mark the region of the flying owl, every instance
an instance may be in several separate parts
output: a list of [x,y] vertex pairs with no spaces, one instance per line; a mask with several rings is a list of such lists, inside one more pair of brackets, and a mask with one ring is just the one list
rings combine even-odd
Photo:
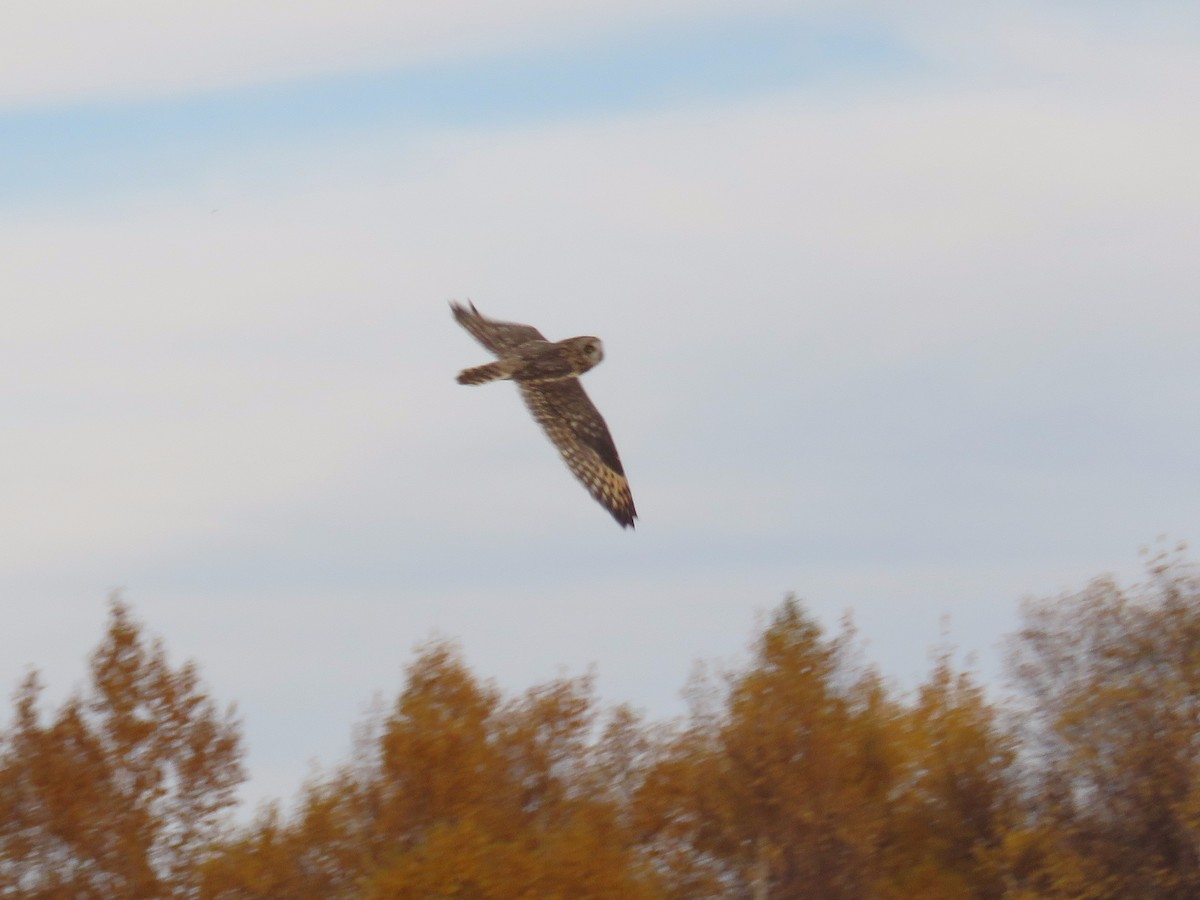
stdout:
[[596,337],[583,336],[550,343],[535,327],[487,319],[469,302],[469,308],[451,302],[454,319],[498,358],[496,362],[462,370],[457,377],[458,383],[474,385],[504,379],[515,381],[529,410],[558,449],[567,466],[588,491],[624,527],[632,527],[637,514],[622,464],[606,423],[585,392],[578,377],[603,360],[602,342]]

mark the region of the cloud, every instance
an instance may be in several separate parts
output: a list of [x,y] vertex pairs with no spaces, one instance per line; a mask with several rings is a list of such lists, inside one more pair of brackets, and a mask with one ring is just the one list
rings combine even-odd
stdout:
[[578,0],[569,5],[545,0],[517,0],[502,5],[471,0],[435,4],[382,4],[368,0],[285,2],[281,0],[178,0],[167,5],[149,0],[48,0],[10,10],[0,37],[0,109],[26,109],[47,105],[140,100],[335,75],[386,70],[423,63],[521,53],[576,44],[582,47],[603,35],[649,33],[698,21],[840,22],[900,36],[927,56],[936,73],[1028,71],[1065,78],[1087,67],[1111,90],[1181,79],[1187,91],[1196,87],[1191,59],[1200,29],[1200,20],[1173,2],[1149,2],[1123,8],[1121,4],[1013,3],[990,10],[935,0],[903,6],[864,0],[852,4],[813,0],[800,4],[778,0]]
[[1194,63],[1196,46],[1200,38],[1200,15],[1194,7],[1166,0],[1135,6],[1110,2],[1094,3],[1085,8],[1072,3],[1017,3],[987,8],[938,2],[923,4],[923,14],[897,13],[895,9],[880,8],[879,15],[941,65],[940,71],[970,71],[992,86],[1016,80],[1030,87],[1068,88],[1095,96],[1139,96],[1143,105],[1173,104],[1186,95],[1194,96],[1200,85]]
[[[939,357],[973,379],[1009,378],[1007,360],[1023,355],[1035,368],[1080,345],[1094,355],[1125,341],[1134,357],[1178,346],[1198,322],[1189,254],[1200,194],[1186,148],[1200,145],[1200,128],[1120,101],[1072,110],[1068,95],[1018,90],[914,98],[881,89],[832,109],[803,92],[750,104],[499,131],[463,128],[398,139],[381,129],[368,153],[333,142],[276,156],[248,154],[216,179],[67,216],[9,218],[0,231],[12,258],[8,285],[27,305],[5,331],[13,382],[8,418],[22,423],[22,441],[5,448],[6,468],[28,474],[8,487],[10,506],[31,511],[3,537],[27,560],[48,559],[71,548],[187,541],[258,509],[349,485],[397,445],[427,461],[482,416],[481,432],[539,453],[543,442],[506,392],[458,394],[443,374],[477,361],[478,350],[451,327],[444,302],[470,295],[494,315],[525,317],[553,336],[584,329],[604,335],[612,358],[590,381],[633,466],[673,480],[678,466],[704,472],[705,489],[683,479],[668,490],[690,494],[685,519],[719,527],[730,495],[776,496],[783,509],[800,499],[797,476],[721,474],[749,433],[752,456],[804,434],[791,412],[772,422],[772,405],[796,411],[840,385]],[[426,494],[426,507],[407,505],[399,514],[455,526]],[[444,475],[461,502],[490,478],[475,472],[473,487]],[[464,413],[456,432],[434,412],[451,402]],[[685,452],[688,439],[715,455]]]
[[78,0],[49,0],[11,10],[0,38],[0,108],[52,103],[155,97],[336,73],[369,71],[453,56],[485,54],[584,38],[607,29],[651,24],[734,9],[745,11],[782,7],[779,2],[730,3],[719,0],[656,0],[650,3],[627,0],[579,0],[568,5],[548,0],[518,0],[501,4],[464,0],[436,4],[394,3],[354,0],[339,3],[272,0],[180,0],[167,4],[146,0],[110,0],[101,4]]
[[[197,657],[220,698],[239,700],[251,728],[255,771],[300,773],[310,753],[339,753],[349,722],[432,629],[463,637],[471,664],[515,687],[596,661],[606,696],[667,709],[693,657],[737,653],[754,614],[794,588],[829,622],[851,605],[889,674],[920,672],[944,611],[965,648],[986,653],[1022,591],[1051,593],[1123,562],[1158,532],[1195,539],[1197,270],[1200,133],[1188,95],[1161,94],[1149,37],[1124,47],[1122,88],[1095,46],[1008,67],[1024,39],[975,37],[993,56],[965,52],[951,72],[573,118],[401,129],[385,119],[300,139],[253,140],[193,156],[179,178],[137,178],[120,189],[42,200],[0,213],[11,312],[0,335],[6,483],[3,584],[14,603],[0,646],[9,685],[26,662],[73,671],[100,629],[99,596],[119,585],[175,655]],[[621,533],[569,478],[507,384],[467,391],[451,379],[482,352],[452,323],[444,301],[471,297],[488,313],[533,322],[553,338],[587,331],[604,337],[608,358],[586,381],[622,449],[642,515],[637,534]],[[949,61],[968,29],[951,18],[945,32],[921,31],[930,56]],[[1194,86],[1200,66],[1171,56],[1178,82]],[[336,735],[337,746],[300,747],[304,734]],[[298,698],[321,691],[309,722]],[[180,90],[182,75],[165,66],[161,83]]]

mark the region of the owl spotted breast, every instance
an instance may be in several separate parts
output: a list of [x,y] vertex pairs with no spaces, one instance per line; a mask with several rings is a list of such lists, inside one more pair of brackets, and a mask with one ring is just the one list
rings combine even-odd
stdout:
[[551,343],[532,326],[487,319],[469,302],[467,307],[450,303],[455,319],[498,359],[491,363],[463,370],[457,377],[458,383],[476,385],[498,380],[515,381],[528,408],[556,447],[572,473],[623,527],[633,527],[637,514],[619,455],[605,422],[582,388],[579,377],[603,360],[603,346],[599,339],[588,335]]

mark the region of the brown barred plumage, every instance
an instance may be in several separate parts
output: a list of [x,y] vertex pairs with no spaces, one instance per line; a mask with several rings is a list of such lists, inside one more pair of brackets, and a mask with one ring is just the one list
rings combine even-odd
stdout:
[[456,320],[482,344],[499,357],[499,361],[461,371],[457,380],[463,384],[478,384],[505,378],[517,382],[526,405],[556,447],[574,475],[623,527],[633,527],[637,514],[619,455],[603,418],[585,393],[578,377],[604,359],[600,339],[587,336],[549,343],[539,331],[531,326],[487,319],[471,305],[450,304]]

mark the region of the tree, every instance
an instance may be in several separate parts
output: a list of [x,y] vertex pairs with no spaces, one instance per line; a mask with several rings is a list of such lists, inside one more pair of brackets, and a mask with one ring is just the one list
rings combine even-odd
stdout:
[[1023,626],[1012,645],[1011,669],[1028,705],[1028,741],[1037,777],[1029,826],[1011,839],[1015,870],[1026,896],[1115,898],[1150,897],[1173,900],[1200,896],[1200,579],[1177,559],[1159,557],[1151,562],[1149,583],[1127,592],[1108,579],[1099,579],[1077,594],[1026,604]]
[[473,676],[451,645],[439,641],[423,647],[407,673],[407,683],[390,713],[364,730],[355,761],[307,788],[298,812],[287,822],[271,809],[232,847],[228,857],[209,868],[206,895],[215,897],[414,898],[457,896],[476,898],[651,898],[659,896],[652,873],[640,858],[617,804],[598,790],[591,735],[596,721],[590,678],[561,679],[534,688],[511,701]]
[[1000,713],[987,699],[983,690],[967,672],[954,671],[949,650],[941,651],[932,673],[919,690],[915,703],[904,711],[893,739],[902,762],[894,791],[886,851],[888,882],[896,898],[983,900],[1003,897],[1007,889],[1004,841],[1020,818],[1016,736],[1002,723]]
[[649,774],[638,799],[643,830],[678,897],[719,896],[862,898],[874,896],[888,817],[888,800],[898,761],[888,738],[895,711],[874,671],[854,665],[851,629],[828,641],[815,622],[789,596],[755,645],[752,664],[727,676],[724,696],[698,695],[689,725],[675,736]]
[[41,684],[32,672],[17,690],[13,725],[0,739],[0,894],[42,898],[184,897],[195,891],[198,864],[209,855],[222,823],[222,812],[235,803],[234,791],[243,778],[239,730],[231,708],[222,715],[202,689],[194,665],[172,668],[159,641],[147,645],[126,606],[114,597],[105,638],[90,658],[88,691],[71,696],[45,725],[37,705]]

